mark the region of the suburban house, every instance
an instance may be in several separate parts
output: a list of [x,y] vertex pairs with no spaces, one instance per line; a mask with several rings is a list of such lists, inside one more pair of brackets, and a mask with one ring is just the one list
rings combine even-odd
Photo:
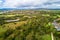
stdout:
[[56,19],[58,20],[54,20],[53,23],[53,24],[57,30],[58,31],[60,31],[60,24],[56,21],[59,21],[60,19]]

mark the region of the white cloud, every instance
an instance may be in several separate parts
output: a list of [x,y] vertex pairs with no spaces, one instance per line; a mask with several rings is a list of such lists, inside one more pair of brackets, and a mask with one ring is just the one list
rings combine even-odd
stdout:
[[4,5],[3,3],[3,7],[9,7],[16,8],[18,6],[25,5],[29,5],[34,6],[35,5],[39,5],[49,0],[5,0]]
[[2,2],[1,0],[0,3]]
[[54,4],[44,6],[43,4],[43,8],[60,8],[60,4],[56,4],[52,3]]
[[0,0],[0,5],[2,2],[2,0]]
[[0,0],[0,7],[2,4],[2,0]]
[[[57,8],[55,7],[60,7],[60,4],[59,3],[57,4],[53,3],[55,2],[59,2],[60,1],[60,0],[4,0],[6,1],[2,0],[0,2],[1,7],[0,5],[0,7],[3,8],[20,8],[24,6],[26,6],[23,8],[27,8],[25,9],[29,8],[33,9],[31,8],[40,8],[38,7],[43,8],[55,8],[53,7]],[[51,6],[50,4],[46,5],[43,4],[48,2],[49,3],[51,3]],[[1,3],[2,1],[3,3]],[[3,2],[3,1],[4,1],[5,2]]]

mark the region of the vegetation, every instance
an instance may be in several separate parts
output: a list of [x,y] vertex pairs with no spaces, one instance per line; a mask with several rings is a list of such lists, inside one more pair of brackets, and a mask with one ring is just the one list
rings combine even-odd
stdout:
[[[60,18],[60,11],[58,10],[59,11],[53,10],[52,11],[50,10],[46,11],[48,10],[16,10],[14,11],[1,14],[0,15],[0,40],[51,40],[51,32],[54,34],[54,38],[55,40],[59,40],[60,38],[59,34],[60,36],[60,32],[56,32],[58,31],[55,29],[53,24],[52,24],[54,20],[57,20],[55,19]],[[19,21],[16,21],[6,22],[7,20],[11,21],[9,20],[17,20],[15,19],[19,19]],[[48,37],[48,38],[47,39],[47,37]]]

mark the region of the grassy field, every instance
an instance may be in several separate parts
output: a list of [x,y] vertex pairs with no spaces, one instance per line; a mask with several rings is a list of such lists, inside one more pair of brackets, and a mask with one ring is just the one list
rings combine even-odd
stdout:
[[[53,21],[59,18],[60,18],[60,10],[16,10],[11,12],[0,14],[0,40],[51,40],[51,34],[49,33],[53,32],[54,36],[54,38],[55,40],[59,40],[60,38],[59,34],[60,35],[59,31],[58,33],[56,29],[55,29],[53,24],[52,23]],[[17,21],[13,21],[17,19],[18,19],[20,20]],[[11,22],[6,22],[8,20]]]

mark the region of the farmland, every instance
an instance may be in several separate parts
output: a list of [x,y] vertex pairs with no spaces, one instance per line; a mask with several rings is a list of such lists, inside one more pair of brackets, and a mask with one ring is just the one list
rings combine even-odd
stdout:
[[[10,11],[5,13],[1,13],[0,16],[0,40],[52,40],[51,35],[51,31],[53,33],[54,39],[55,40],[60,40],[60,32],[59,32],[55,29],[53,24],[52,24],[54,20],[58,19],[59,17],[60,19],[60,10],[13,10],[15,11]],[[15,21],[16,19],[17,21]],[[18,20],[18,19],[19,19],[20,20]],[[8,21],[8,22],[7,23],[7,21]],[[48,37],[48,38],[47,39],[47,37]]]

